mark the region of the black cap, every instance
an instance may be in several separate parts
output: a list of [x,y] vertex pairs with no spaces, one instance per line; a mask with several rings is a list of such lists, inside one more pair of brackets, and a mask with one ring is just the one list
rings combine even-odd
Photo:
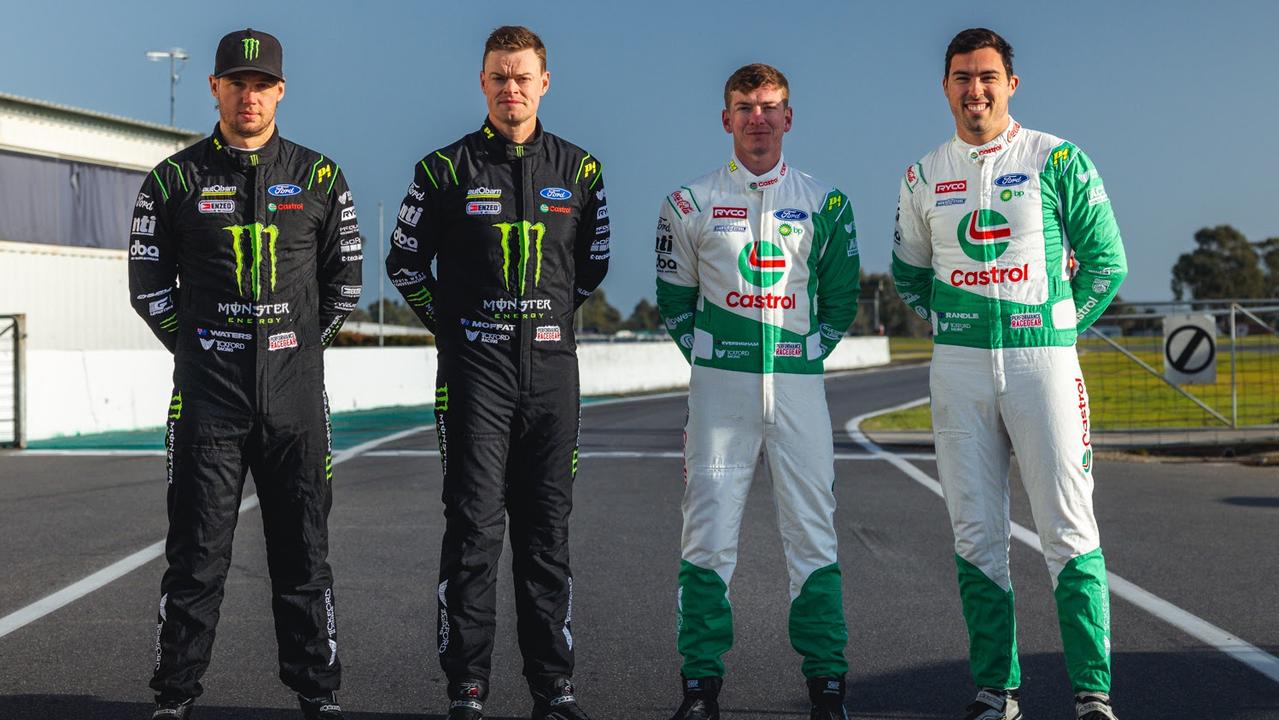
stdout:
[[282,47],[277,38],[267,33],[247,28],[229,33],[220,40],[216,54],[214,76],[220,77],[237,72],[253,71],[263,73],[284,80],[282,69]]

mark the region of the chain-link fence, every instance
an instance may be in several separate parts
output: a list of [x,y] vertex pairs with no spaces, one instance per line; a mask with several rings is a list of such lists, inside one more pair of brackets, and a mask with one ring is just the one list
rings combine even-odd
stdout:
[[[1078,342],[1079,357],[1090,395],[1093,427],[1103,431],[1131,431],[1181,429],[1188,431],[1279,428],[1279,301],[1220,300],[1183,303],[1128,303],[1105,314]],[[1165,316],[1210,316],[1203,331],[1191,331],[1192,345],[1165,340]],[[1215,366],[1215,378],[1199,384],[1183,384],[1165,379],[1168,367],[1205,372]]]
[[24,354],[25,324],[23,315],[0,315],[0,447],[23,447],[25,443],[24,414]]

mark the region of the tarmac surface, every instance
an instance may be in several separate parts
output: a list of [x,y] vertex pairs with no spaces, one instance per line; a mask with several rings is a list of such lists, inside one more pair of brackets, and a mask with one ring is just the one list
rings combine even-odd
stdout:
[[[1112,582],[1114,705],[1120,718],[1279,719],[1279,561],[1274,542],[1279,519],[1279,472],[1224,464],[1166,464],[1102,459],[1095,467],[1097,512]],[[156,550],[166,530],[164,460],[154,450],[122,455],[101,448],[63,455],[34,452],[0,453],[0,720],[148,718],[157,592],[163,564]],[[849,711],[854,718],[957,718],[972,696],[945,504],[925,483],[937,474],[929,452],[868,444],[845,431],[850,419],[927,395],[927,367],[913,366],[830,376],[827,383],[837,460],[838,531],[850,641]],[[679,683],[674,631],[682,485],[680,450],[686,398],[672,394],[584,406],[581,456],[572,521],[577,697],[596,720],[666,719],[678,703]],[[441,719],[444,681],[434,656],[436,570],[442,529],[441,476],[433,429],[390,427],[365,433],[338,456],[330,530],[344,680],[341,703],[354,720]],[[748,505],[732,592],[736,637],[721,698],[724,720],[807,718],[807,703],[797,655],[788,647],[786,573],[766,474],[758,473]],[[293,695],[277,681],[261,515],[252,504],[242,512],[215,651],[195,717],[204,720],[297,718]],[[1012,553],[1023,674],[1022,705],[1028,719],[1065,720],[1074,716],[1048,575],[1037,551],[1014,539]],[[516,645],[507,553],[499,585],[499,624],[488,718],[527,718],[530,706]],[[1014,470],[1013,520],[1034,527]]]

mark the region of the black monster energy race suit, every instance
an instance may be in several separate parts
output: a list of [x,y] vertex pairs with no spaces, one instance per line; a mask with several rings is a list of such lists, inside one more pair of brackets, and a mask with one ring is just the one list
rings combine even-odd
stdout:
[[228,148],[216,128],[213,135],[168,158],[148,175],[137,198],[131,235],[129,271],[132,304],[165,346],[175,354],[174,393],[168,419],[168,568],[162,580],[153,688],[163,700],[193,697],[203,692],[199,680],[208,667],[246,472],[252,471],[263,515],[281,679],[296,691],[310,698],[338,689],[340,677],[327,538],[327,518],[331,502],[331,456],[321,355],[360,296],[362,250],[350,192],[335,161],[273,135],[266,145],[251,153]]
[[609,258],[609,224],[600,164],[593,156],[538,127],[525,145],[510,142],[487,125],[421,160],[399,213],[386,266],[389,277],[437,339],[438,357],[436,419],[444,471],[445,530],[439,580],[439,650],[442,666],[452,683],[464,679],[488,680],[495,625],[495,581],[506,515],[510,517],[518,630],[526,677],[533,688],[573,674],[572,595],[567,526],[577,462],[579,392],[573,323],[574,311],[604,278]]

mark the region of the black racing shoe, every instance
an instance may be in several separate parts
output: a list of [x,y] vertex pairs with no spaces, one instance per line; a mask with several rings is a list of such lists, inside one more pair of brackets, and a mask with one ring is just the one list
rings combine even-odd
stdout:
[[487,684],[484,680],[472,679],[449,683],[448,696],[450,701],[447,720],[480,720],[484,717],[483,710],[483,703],[486,699],[488,692]]
[[304,720],[343,720],[343,715],[335,693],[330,693],[309,698],[300,694],[297,696]]
[[844,703],[846,690],[846,679],[842,676],[837,678],[831,677],[807,678],[807,687],[811,704],[810,715],[810,720],[848,720],[848,714]]
[[1019,690],[1015,688],[1005,690],[990,688],[984,688],[979,691],[974,701],[967,706],[964,716],[965,720],[1020,720],[1022,716],[1019,705]]
[[574,693],[574,686],[569,678],[559,678],[548,685],[538,688],[530,687],[534,701],[534,705],[531,715],[531,720],[590,720],[589,716],[578,706]]
[[188,698],[180,700],[161,700],[157,697],[151,720],[186,720],[191,717],[194,704],[194,698]]
[[1075,698],[1077,720],[1118,720],[1111,707],[1110,698],[1108,694],[1097,692],[1078,693]]
[[722,677],[710,677],[708,678],[682,678],[683,686],[683,702],[670,720],[719,720],[718,695],[722,686]]

